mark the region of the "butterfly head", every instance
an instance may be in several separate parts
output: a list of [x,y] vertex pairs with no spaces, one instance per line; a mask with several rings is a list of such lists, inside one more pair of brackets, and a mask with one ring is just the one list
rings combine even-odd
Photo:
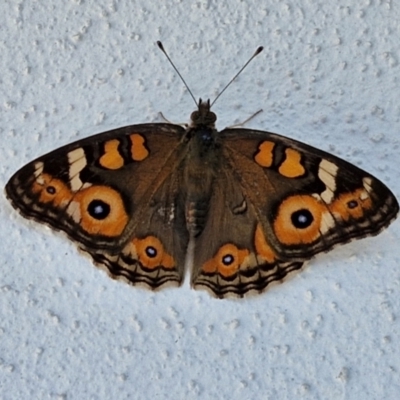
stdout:
[[190,118],[192,123],[190,124],[193,126],[201,126],[214,127],[217,117],[215,113],[210,110],[211,106],[210,103],[210,99],[205,102],[200,99],[199,98],[198,109],[192,113]]

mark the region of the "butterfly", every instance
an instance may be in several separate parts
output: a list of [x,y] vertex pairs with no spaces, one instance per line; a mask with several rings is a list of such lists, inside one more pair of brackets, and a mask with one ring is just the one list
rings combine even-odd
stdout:
[[13,175],[5,187],[6,194],[14,207],[24,216],[64,232],[92,257],[95,264],[106,270],[111,277],[155,290],[170,285],[178,286],[182,283],[186,265],[191,263],[191,285],[195,288],[205,289],[218,298],[263,292],[272,284],[300,270],[305,262],[318,253],[328,251],[338,244],[378,233],[396,217],[399,207],[396,198],[386,186],[375,177],[336,156],[289,138],[270,132],[231,127],[218,132],[215,127],[216,114],[212,112],[210,102],[200,99],[187,127],[166,123],[151,123],[127,126],[101,133],[59,148],[29,163]]

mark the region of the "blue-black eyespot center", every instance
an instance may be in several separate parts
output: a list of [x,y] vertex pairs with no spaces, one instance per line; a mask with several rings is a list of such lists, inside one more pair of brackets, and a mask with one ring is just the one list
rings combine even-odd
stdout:
[[230,265],[234,262],[234,258],[231,254],[227,254],[222,257],[222,262],[225,266],[229,266]]
[[54,186],[47,186],[46,189],[47,193],[52,194],[52,195],[56,193],[56,190]]
[[150,258],[155,258],[157,255],[157,250],[152,246],[147,246],[145,250],[146,255]]
[[303,229],[307,228],[313,223],[314,219],[314,218],[311,212],[307,209],[301,209],[292,213],[291,217],[291,221],[294,227],[298,228],[299,229]]
[[347,205],[349,209],[353,209],[357,207],[358,206],[358,202],[355,200],[351,200],[347,202]]
[[110,213],[111,209],[110,205],[101,200],[98,199],[92,200],[89,205],[87,210],[91,217],[98,220],[102,220],[106,218],[107,218]]

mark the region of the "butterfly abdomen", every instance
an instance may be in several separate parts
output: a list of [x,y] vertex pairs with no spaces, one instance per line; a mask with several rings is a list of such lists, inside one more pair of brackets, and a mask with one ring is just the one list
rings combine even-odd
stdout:
[[210,168],[195,168],[191,165],[187,165],[184,172],[184,176],[186,191],[184,198],[185,198],[185,216],[187,229],[192,237],[198,236],[202,231],[206,222],[213,185],[215,178],[214,171]]
[[187,228],[191,237],[196,237],[203,231],[207,218],[208,210],[207,201],[199,201],[197,202],[188,200],[186,204],[185,215]]
[[209,206],[215,179],[218,174],[220,161],[220,157],[215,155],[219,152],[219,148],[216,138],[216,133],[215,129],[204,126],[193,128],[189,133],[190,141],[188,145],[188,152],[183,167],[183,183],[182,187],[186,188],[185,199],[185,216],[187,229],[192,237],[198,236],[202,231],[206,222],[209,209]]

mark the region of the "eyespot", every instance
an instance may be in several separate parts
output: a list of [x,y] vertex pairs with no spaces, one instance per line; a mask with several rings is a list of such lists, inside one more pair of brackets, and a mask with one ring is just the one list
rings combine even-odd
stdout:
[[291,218],[291,219],[293,226],[299,229],[304,229],[310,226],[312,223],[314,219],[313,215],[311,213],[308,209],[302,209],[292,213]]
[[147,247],[146,247],[145,251],[146,255],[150,258],[154,258],[157,257],[157,251],[153,246],[149,246]]
[[312,196],[304,195],[295,195],[285,199],[280,205],[273,224],[275,235],[280,242],[285,245],[296,245],[305,243],[307,244],[315,242],[321,236],[321,232],[328,231],[333,220],[330,217],[329,211],[325,205]]
[[128,221],[128,216],[121,195],[113,188],[106,186],[92,186],[76,193],[71,202],[77,203],[80,211],[79,216],[79,222],[82,229],[88,233],[113,237],[121,234],[125,228]]
[[132,241],[132,243],[135,248],[136,256],[137,258],[144,268],[151,269],[155,269],[161,267],[171,269],[175,268],[175,261],[173,257],[167,252],[162,243],[159,239],[154,236],[148,236],[142,239],[134,238]]
[[104,220],[110,213],[110,209],[111,211],[110,205],[101,200],[96,199],[90,202],[87,209],[88,213],[94,218],[98,220]]
[[234,257],[231,254],[227,254],[222,257],[222,263],[226,266],[227,266],[231,265],[234,261]]
[[52,195],[54,195],[56,192],[56,188],[53,186],[50,186],[46,187],[47,194],[48,193]]
[[364,189],[358,189],[353,192],[343,193],[339,195],[329,207],[332,213],[339,218],[345,221],[347,221],[352,218],[353,219],[360,219],[365,216],[366,212],[372,208],[373,204],[371,197],[368,192]]
[[358,202],[355,200],[351,200],[347,202],[347,206],[349,209],[353,209],[357,207],[358,206]]
[[55,207],[63,207],[71,201],[72,195],[71,191],[65,183],[61,180],[54,178],[50,175],[45,173],[40,173],[36,178],[32,185],[32,192],[39,195],[38,203],[51,203]]
[[218,273],[224,277],[227,278],[234,276],[238,271],[250,253],[247,249],[239,249],[235,244],[228,243],[219,248],[217,252],[214,257],[205,262],[202,267],[202,271],[205,273]]

